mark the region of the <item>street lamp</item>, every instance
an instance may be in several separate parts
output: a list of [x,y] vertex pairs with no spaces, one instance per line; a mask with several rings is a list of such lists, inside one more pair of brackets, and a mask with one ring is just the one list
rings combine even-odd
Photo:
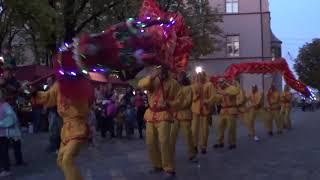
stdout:
[[4,59],[1,55],[0,57],[0,61],[3,63],[4,63]]
[[197,66],[195,69],[196,73],[198,74],[202,72],[203,70],[201,66]]

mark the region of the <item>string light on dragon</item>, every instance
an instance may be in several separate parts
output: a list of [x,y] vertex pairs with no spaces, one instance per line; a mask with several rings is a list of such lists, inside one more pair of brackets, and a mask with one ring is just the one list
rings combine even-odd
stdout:
[[[64,43],[63,44],[59,49],[59,53],[72,49],[73,55],[72,57],[75,61],[79,69],[80,70],[67,71],[63,69],[63,67],[58,71],[60,75],[73,76],[77,76],[81,74],[87,75],[91,72],[101,72],[103,73],[109,71],[108,68],[98,67],[100,68],[92,68],[91,70],[86,68],[81,60],[85,60],[86,57],[82,54],[81,55],[78,48],[79,44],[79,40],[78,38],[74,38],[72,44]],[[165,24],[167,29],[173,26],[176,22],[173,17],[170,17],[169,21],[161,20],[161,17],[157,17],[156,19],[152,19],[152,18],[148,16],[143,20],[136,20],[133,18],[129,18],[126,23],[129,31],[133,34],[142,33],[146,32],[145,28],[155,25],[164,26]],[[167,36],[166,30],[164,30],[164,35]],[[105,34],[105,31],[100,32]]]

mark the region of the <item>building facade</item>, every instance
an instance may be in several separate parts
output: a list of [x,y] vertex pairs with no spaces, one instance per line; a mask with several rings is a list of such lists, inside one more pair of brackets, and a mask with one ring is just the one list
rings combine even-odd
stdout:
[[[268,0],[208,0],[212,8],[217,8],[219,13],[222,15],[223,21],[220,25],[223,32],[221,36],[222,46],[220,51],[214,53],[204,57],[201,57],[200,60],[190,62],[190,68],[194,69],[197,66],[202,66],[205,71],[209,74],[223,74],[223,73],[229,65],[236,63],[260,61],[270,61],[275,58],[281,57],[281,41],[276,38],[272,32],[270,24],[271,20]],[[246,91],[250,89],[252,85],[257,84],[260,90],[264,90],[264,93],[270,86],[271,82],[274,82],[280,90],[282,86],[282,79],[280,75],[254,75],[244,74],[240,76],[241,85]]]

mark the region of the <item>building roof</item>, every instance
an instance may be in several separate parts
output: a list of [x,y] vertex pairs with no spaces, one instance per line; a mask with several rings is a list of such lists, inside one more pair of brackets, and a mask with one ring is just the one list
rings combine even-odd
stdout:
[[272,34],[271,41],[273,43],[277,43],[282,44],[282,41],[276,37],[274,33],[272,32],[270,33]]

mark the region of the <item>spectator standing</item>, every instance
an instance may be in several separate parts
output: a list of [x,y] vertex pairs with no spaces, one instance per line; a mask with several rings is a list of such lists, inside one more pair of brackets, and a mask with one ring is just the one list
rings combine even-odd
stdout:
[[114,100],[112,98],[107,105],[106,108],[106,114],[107,130],[110,132],[111,138],[115,137],[114,128],[114,120],[116,113],[117,109],[116,111],[116,105]]
[[9,144],[8,131],[8,127],[12,126],[13,124],[14,113],[9,104],[4,100],[4,96],[1,90],[0,92],[0,122],[2,126],[1,125],[0,132],[0,177],[3,177],[8,176],[11,174],[10,170],[9,153]]
[[[63,122],[57,111],[57,107],[47,108],[48,112],[49,132],[49,143],[48,152],[56,152],[59,150],[61,141],[60,135]],[[43,89],[45,90],[48,90],[54,83],[54,81],[51,77],[47,79],[47,88]]]
[[96,128],[96,124],[97,122],[95,112],[92,108],[89,114],[88,121],[89,128],[90,130],[89,145],[91,146],[95,146],[96,141],[95,143]]
[[63,122],[57,111],[57,107],[53,107],[48,109],[48,113],[49,129],[49,145],[48,152],[56,152],[59,150],[61,141],[60,134]]
[[126,93],[123,98],[122,100],[123,100],[124,105],[131,104],[133,103],[132,100],[134,97],[133,90],[131,86],[126,89]]
[[123,130],[123,128],[125,120],[125,113],[126,107],[124,106],[120,106],[118,109],[117,114],[115,118],[116,126],[116,132],[117,130],[116,134],[118,138],[122,138]]
[[144,114],[146,109],[145,106],[143,97],[143,93],[142,91],[138,91],[134,99],[135,106],[137,110],[137,122],[139,134],[140,139],[144,138],[143,137],[143,133],[142,130],[143,132],[144,122]]
[[130,139],[134,134],[134,129],[136,121],[137,116],[136,115],[136,111],[135,107],[131,104],[127,104],[127,108],[125,112],[126,128],[126,134],[128,139]]
[[[35,103],[31,103],[33,104],[32,107],[32,122],[34,130],[34,133],[36,133],[40,132],[41,126],[41,119],[42,109],[42,105],[37,104]],[[39,87],[35,88],[39,91],[42,90],[42,87],[37,86]]]

